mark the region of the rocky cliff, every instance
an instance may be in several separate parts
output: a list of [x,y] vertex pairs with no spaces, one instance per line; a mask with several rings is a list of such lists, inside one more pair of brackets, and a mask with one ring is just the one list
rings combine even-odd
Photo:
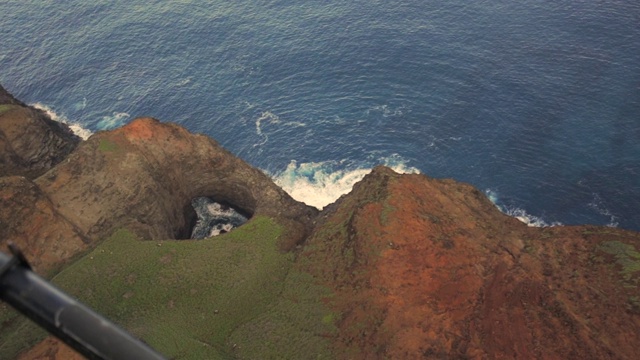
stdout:
[[[470,185],[418,175],[400,175],[385,167],[377,167],[349,193],[320,212],[291,199],[264,174],[229,153],[207,136],[192,134],[178,126],[143,117],[119,129],[96,134],[76,147],[64,160],[31,180],[18,170],[0,176],[0,242],[16,241],[38,269],[55,274],[54,282],[173,358],[343,358],[347,359],[408,358],[540,358],[635,358],[640,334],[640,251],[640,234],[613,228],[587,226],[532,228],[498,211],[484,195]],[[183,240],[195,220],[190,200],[205,195],[232,205],[252,216],[248,223],[227,234],[202,241]],[[0,357],[69,359],[69,351],[50,338],[25,351],[44,337],[1,308]],[[5,95],[0,100],[21,106]]]
[[272,182],[268,176],[229,153],[207,136],[191,134],[183,128],[172,124],[164,124],[152,118],[140,118],[117,130],[96,134],[77,148],[67,160],[36,180],[37,185],[46,193],[64,216],[79,227],[91,242],[95,242],[109,235],[117,228],[126,227],[145,239],[188,239],[196,216],[190,202],[193,198],[205,196],[228,203],[250,215],[269,215],[291,224],[291,230],[297,234],[294,243],[302,239],[317,211],[294,200]]
[[47,269],[98,242],[118,229],[127,228],[145,239],[187,239],[196,219],[190,200],[200,196],[206,196],[228,203],[250,215],[269,215],[287,224],[288,231],[282,242],[283,248],[289,248],[302,240],[309,231],[317,210],[295,201],[264,174],[231,154],[207,136],[191,134],[179,126],[161,123],[151,118],[139,118],[118,130],[98,133],[79,145],[66,160],[33,181],[17,176],[2,178],[0,223],[4,224],[1,242],[14,241],[23,248],[35,265]]
[[640,327],[640,307],[638,283],[640,272],[639,234],[617,229],[585,226],[573,227],[532,228],[499,212],[485,196],[473,187],[451,180],[439,180],[420,175],[400,175],[382,167],[376,169],[344,197],[320,215],[321,220],[299,256],[299,265],[332,288],[336,295],[329,301],[339,315],[337,325],[339,331],[335,345],[338,353],[361,358],[404,358],[575,359],[635,358]]
[[42,111],[27,105],[16,99],[0,85],[0,176],[15,175],[21,175],[32,179],[40,175],[64,159],[79,143],[80,139],[72,133],[66,125],[52,120]]
[[48,197],[32,180],[41,175],[63,160],[76,148],[80,141],[66,125],[52,120],[43,112],[27,105],[17,99],[0,86],[0,245],[4,246],[7,241],[12,241],[21,246],[36,265],[44,264],[45,271],[85,248],[85,238],[77,229],[60,214]]

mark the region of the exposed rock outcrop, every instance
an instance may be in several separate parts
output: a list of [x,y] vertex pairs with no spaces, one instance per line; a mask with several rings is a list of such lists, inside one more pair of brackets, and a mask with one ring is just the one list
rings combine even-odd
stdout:
[[195,197],[206,196],[228,203],[248,214],[265,214],[291,224],[296,239],[289,239],[294,243],[302,240],[317,210],[296,201],[274,184],[268,176],[225,150],[209,137],[192,134],[178,125],[163,123],[151,118],[140,118],[117,130],[97,133],[80,145],[68,159],[34,182],[48,195],[61,214],[80,229],[91,242],[99,241],[120,227],[126,227],[146,239],[187,239],[196,217],[190,201]]
[[0,177],[0,239],[1,251],[6,251],[6,243],[10,241],[18,245],[32,264],[37,270],[46,272],[87,248],[86,239],[82,233],[60,213],[38,186],[31,181],[21,176],[13,176],[9,177]]
[[[45,114],[24,104],[0,87],[0,200],[1,244],[12,241],[22,248],[36,268],[45,271],[89,247],[120,228],[127,227],[145,239],[183,239],[188,237],[195,220],[191,199],[200,196],[209,196],[232,205],[248,214],[265,214],[279,219],[290,231],[281,241],[284,250],[300,242],[309,231],[317,210],[295,201],[264,174],[225,150],[209,137],[191,134],[181,127],[148,118],[137,119],[120,129],[99,133],[78,145],[79,139],[64,125],[47,118]],[[11,175],[21,175],[32,179],[46,172],[33,181]]]
[[335,339],[336,353],[348,358],[379,359],[460,358],[524,359],[567,358],[593,359],[614,358],[634,358],[640,336],[640,294],[638,287],[640,271],[639,234],[617,229],[598,227],[572,227],[532,228],[499,212],[484,195],[471,186],[450,180],[434,180],[421,175],[399,175],[386,168],[377,168],[344,197],[321,214],[322,220],[306,243],[297,264],[332,288],[336,294],[330,301],[338,316],[339,335]]
[[64,360],[84,360],[86,358],[65,344],[61,341],[54,337],[50,336],[27,351],[21,354],[17,359],[20,360]]
[[0,85],[0,176],[19,175],[32,179],[36,178],[64,159],[76,147],[80,140],[66,125],[52,120],[42,111],[29,106],[16,99]]
[[24,103],[16,98],[11,94],[0,84],[0,104],[9,105],[16,105],[22,107],[27,107],[29,106]]
[[103,239],[117,229],[125,227],[136,233],[144,239],[183,239],[188,238],[196,217],[190,201],[195,197],[206,196],[228,203],[248,214],[268,215],[287,225],[289,230],[282,240],[283,251],[300,242],[309,231],[317,210],[295,201],[264,174],[233,155],[206,136],[191,134],[178,125],[164,124],[150,118],[141,118],[120,129],[96,134],[82,144],[63,162],[32,183],[24,178],[3,178],[0,221],[4,226],[1,242],[12,240],[22,247],[34,264],[44,270],[66,259]]
[[[15,241],[41,273],[95,246],[120,228],[142,239],[186,239],[196,217],[190,200],[204,195],[226,203],[251,215],[261,215],[286,230],[276,233],[281,250],[297,249],[293,253],[272,252],[287,259],[278,268],[283,276],[265,278],[264,272],[237,272],[239,284],[277,284],[261,316],[220,325],[253,333],[269,329],[277,333],[265,344],[253,344],[252,336],[241,336],[229,351],[241,358],[240,346],[259,353],[260,345],[276,348],[288,345],[287,330],[313,334],[315,348],[329,349],[338,357],[360,359],[476,358],[480,359],[613,358],[635,358],[640,337],[640,233],[592,226],[532,228],[500,212],[477,188],[451,180],[435,180],[422,175],[401,175],[380,166],[356,185],[352,191],[321,212],[295,201],[264,174],[231,154],[207,136],[191,134],[180,126],[142,117],[117,130],[96,133],[56,165],[50,150],[70,142],[45,141],[37,136],[22,139],[14,133],[34,112],[0,89],[0,122],[4,127],[0,136],[0,242]],[[49,338],[27,353],[22,358],[66,358],[71,353]],[[160,260],[168,280],[170,259],[184,255],[179,246],[139,267],[153,270]],[[187,290],[203,319],[219,312],[207,307],[211,299],[197,299],[204,285]],[[124,280],[126,285],[155,284],[140,270]],[[85,262],[83,269],[102,269],[76,273],[102,276],[105,268]],[[177,307],[171,298],[166,306],[134,313],[147,314]],[[200,333],[192,338],[208,346],[208,334]],[[272,329],[290,321],[304,326]],[[128,312],[122,304],[105,304],[119,308],[115,313]],[[312,287],[323,289],[316,296],[308,296]],[[12,175],[40,175],[34,180]],[[122,302],[134,295],[124,291]],[[109,287],[110,279],[100,286]]]

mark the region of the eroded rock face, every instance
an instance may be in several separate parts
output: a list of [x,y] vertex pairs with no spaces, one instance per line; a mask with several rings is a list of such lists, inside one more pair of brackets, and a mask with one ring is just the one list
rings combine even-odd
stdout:
[[53,205],[46,194],[42,192],[38,186],[31,181],[21,176],[13,176],[11,177],[0,177],[0,239],[1,251],[6,251],[6,243],[10,241],[15,243],[24,253],[31,264],[37,271],[44,273],[87,248],[86,239],[78,228],[57,211],[57,207]]
[[233,155],[206,136],[192,134],[177,125],[165,124],[151,118],[139,119],[120,129],[99,133],[77,147],[79,140],[63,125],[49,119],[40,111],[27,106],[0,87],[0,226],[0,246],[11,240],[19,245],[36,268],[45,272],[90,247],[119,228],[127,227],[145,239],[188,239],[196,217],[190,201],[198,196],[209,196],[233,205],[247,214],[265,214],[279,219],[291,229],[282,241],[285,250],[300,242],[309,231],[317,210],[295,201],[264,174]]
[[23,107],[27,107],[27,105],[16,98],[0,85],[0,104],[16,105],[19,106]]
[[[531,228],[500,212],[474,187],[450,180],[435,180],[422,175],[401,175],[379,166],[350,192],[320,213],[292,199],[263,173],[240,160],[206,136],[191,134],[181,127],[142,117],[119,129],[96,134],[51,169],[50,146],[35,137],[27,137],[24,149],[38,166],[8,165],[18,134],[0,133],[0,242],[16,241],[39,272],[50,270],[124,226],[144,239],[188,238],[195,216],[190,200],[202,196],[215,198],[252,215],[269,215],[288,230],[282,240],[283,251],[303,242],[294,265],[297,270],[310,273],[319,283],[331,289],[334,295],[321,300],[333,310],[337,332],[325,335],[333,341],[334,352],[344,358],[489,358],[493,359],[570,358],[574,359],[635,358],[640,337],[640,233],[593,226]],[[15,132],[31,112],[0,88],[0,114],[0,124]],[[49,339],[24,354],[24,358],[69,358],[70,350]],[[15,174],[34,176],[47,171],[33,181]]]
[[557,358],[601,359],[606,358],[633,358],[640,340],[640,292],[637,286],[640,258],[636,250],[640,240],[640,234],[611,228],[581,227],[531,228],[501,213],[479,192],[471,186],[448,180],[434,180],[421,175],[399,175],[387,168],[378,168],[337,203],[321,213],[321,219],[302,252],[297,263],[333,289],[336,295],[328,300],[337,313],[338,335],[335,339],[336,352],[347,358],[383,359],[454,358],[528,359]]
[[84,360],[86,358],[56,338],[50,336],[27,351],[21,354],[16,358],[19,360]]
[[67,157],[80,141],[79,137],[75,136],[66,125],[52,120],[42,111],[28,106],[16,99],[0,85],[0,176],[20,175],[32,179],[36,178]]
[[[163,123],[151,118],[140,118],[117,130],[97,133],[78,147],[66,160],[35,181],[48,196],[62,214],[93,242],[101,240],[118,228],[127,227],[145,239],[188,239],[195,219],[195,213],[191,205],[191,199],[202,196],[208,196],[227,203],[248,214],[262,214],[293,222],[304,229],[309,229],[316,210],[296,201],[274,184],[268,176],[228,152],[210,138],[202,135],[194,135],[178,125]],[[294,239],[294,243],[302,240],[306,230]]]

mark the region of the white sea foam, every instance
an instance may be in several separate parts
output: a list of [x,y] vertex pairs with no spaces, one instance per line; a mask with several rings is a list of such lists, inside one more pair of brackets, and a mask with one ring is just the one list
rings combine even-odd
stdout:
[[[344,162],[329,161],[304,163],[299,164],[294,160],[288,165],[286,170],[274,177],[274,181],[295,199],[320,209],[332,203],[342,195],[350,192],[354,184],[361,180],[366,175],[371,172],[372,167],[343,168]],[[418,169],[408,166],[397,154],[387,158],[380,159],[379,163],[390,167],[400,173],[419,173]]]
[[192,199],[192,204],[197,215],[198,219],[192,231],[191,239],[200,239],[219,235],[230,231],[236,227],[241,225],[247,221],[247,218],[232,208],[216,202],[209,198],[203,197]]
[[125,124],[130,117],[131,117],[129,113],[123,112],[114,112],[109,116],[103,116],[101,120],[98,122],[97,127],[102,130],[108,130],[119,127]]
[[260,115],[255,121],[256,131],[257,135],[261,137],[262,141],[253,145],[254,147],[259,146],[264,144],[268,141],[268,137],[267,133],[263,129],[263,125],[270,125],[281,124],[285,126],[297,127],[301,127],[306,126],[306,124],[298,121],[292,121],[282,122],[279,116],[275,114],[270,111],[263,111]]
[[206,208],[208,212],[211,216],[218,217],[222,216],[227,217],[231,217],[236,216],[237,212],[231,208],[230,207],[226,207],[221,204],[216,202],[212,202],[212,203],[207,204]]
[[497,206],[498,196],[497,192],[493,190],[489,189],[487,189],[486,191],[485,189],[485,194],[490,201],[495,205]]
[[592,195],[594,196],[593,201],[588,204],[589,207],[593,209],[601,215],[609,217],[609,223],[605,226],[612,227],[617,227],[619,223],[618,224],[618,219],[611,211],[606,208],[602,199],[599,194],[595,193]]
[[84,140],[87,140],[93,133],[89,130],[83,127],[78,123],[69,121],[69,120],[64,114],[55,112],[52,108],[48,106],[41,103],[30,104],[34,107],[45,112],[52,120],[60,122],[67,124],[74,134],[78,136]]
[[390,106],[386,104],[382,105],[374,106],[366,110],[367,115],[371,114],[372,113],[380,113],[383,117],[387,118],[388,117],[393,117],[403,115],[403,114],[405,110],[405,106],[403,105],[395,108]]
[[224,224],[221,224],[217,226],[212,227],[212,228],[209,234],[209,237],[217,236],[224,233],[230,232],[234,227],[232,224],[228,223]]
[[254,147],[265,144],[268,140],[268,135],[263,133],[262,126],[263,122],[267,122],[272,124],[276,124],[280,122],[280,120],[278,116],[269,111],[261,112],[261,115],[257,118],[255,122],[257,135],[263,139],[260,143],[254,144]]
[[[207,209],[209,213],[210,217],[216,218],[233,219],[245,223],[248,220],[244,217],[231,208],[225,207],[218,203],[214,202],[207,205]],[[234,224],[231,222],[227,222],[218,224],[212,227],[209,233],[209,236],[216,236],[230,231],[234,228]]]
[[562,224],[558,222],[554,222],[550,224],[545,221],[540,217],[529,214],[524,210],[519,208],[498,207],[505,213],[510,216],[514,217],[524,223],[531,227],[543,227],[558,226]]
[[192,77],[187,77],[182,79],[176,83],[176,86],[184,86],[192,82]]
[[84,96],[83,100],[76,103],[73,106],[76,111],[84,110],[86,108],[87,102],[87,98],[85,97]]
[[523,209],[519,208],[505,205],[500,203],[499,197],[497,192],[488,188],[485,192],[486,195],[493,204],[502,212],[517,219],[531,227],[543,227],[558,226],[563,224],[557,222],[548,223],[540,217],[528,213]]

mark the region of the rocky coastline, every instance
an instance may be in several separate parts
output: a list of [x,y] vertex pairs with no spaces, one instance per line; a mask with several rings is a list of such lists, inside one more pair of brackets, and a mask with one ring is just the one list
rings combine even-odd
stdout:
[[[294,200],[262,172],[230,153],[211,138],[156,119],[139,118],[116,130],[99,132],[83,142],[64,125],[49,119],[44,113],[21,102],[0,86],[0,247],[10,241],[19,245],[36,269],[82,299],[117,318],[128,329],[172,358],[250,358],[271,353],[282,358],[335,358],[372,359],[463,358],[522,359],[572,358],[591,359],[634,359],[640,339],[640,233],[615,228],[587,226],[530,227],[500,212],[482,193],[470,185],[447,179],[435,179],[422,175],[400,175],[385,167],[378,167],[333,204],[320,211]],[[78,356],[58,342],[41,334],[20,333],[20,317],[1,307],[0,357],[27,359],[69,359]],[[203,195],[233,206],[249,216],[248,223],[214,240],[187,240],[197,218],[190,201]],[[240,268],[231,272],[198,265],[197,255],[230,254],[220,259]],[[184,343],[169,346],[166,336],[153,331],[164,326],[185,326]],[[142,301],[134,302],[148,284],[192,284],[183,291],[149,292]],[[109,304],[94,297],[93,282],[115,297]],[[118,255],[118,246],[147,249],[146,253]],[[182,323],[187,316],[202,316],[202,324],[195,328]],[[245,303],[252,315],[237,314],[224,318]],[[99,263],[96,259],[110,252],[114,254],[109,263]],[[206,292],[220,285],[220,292]],[[227,302],[222,294],[234,294]]]

